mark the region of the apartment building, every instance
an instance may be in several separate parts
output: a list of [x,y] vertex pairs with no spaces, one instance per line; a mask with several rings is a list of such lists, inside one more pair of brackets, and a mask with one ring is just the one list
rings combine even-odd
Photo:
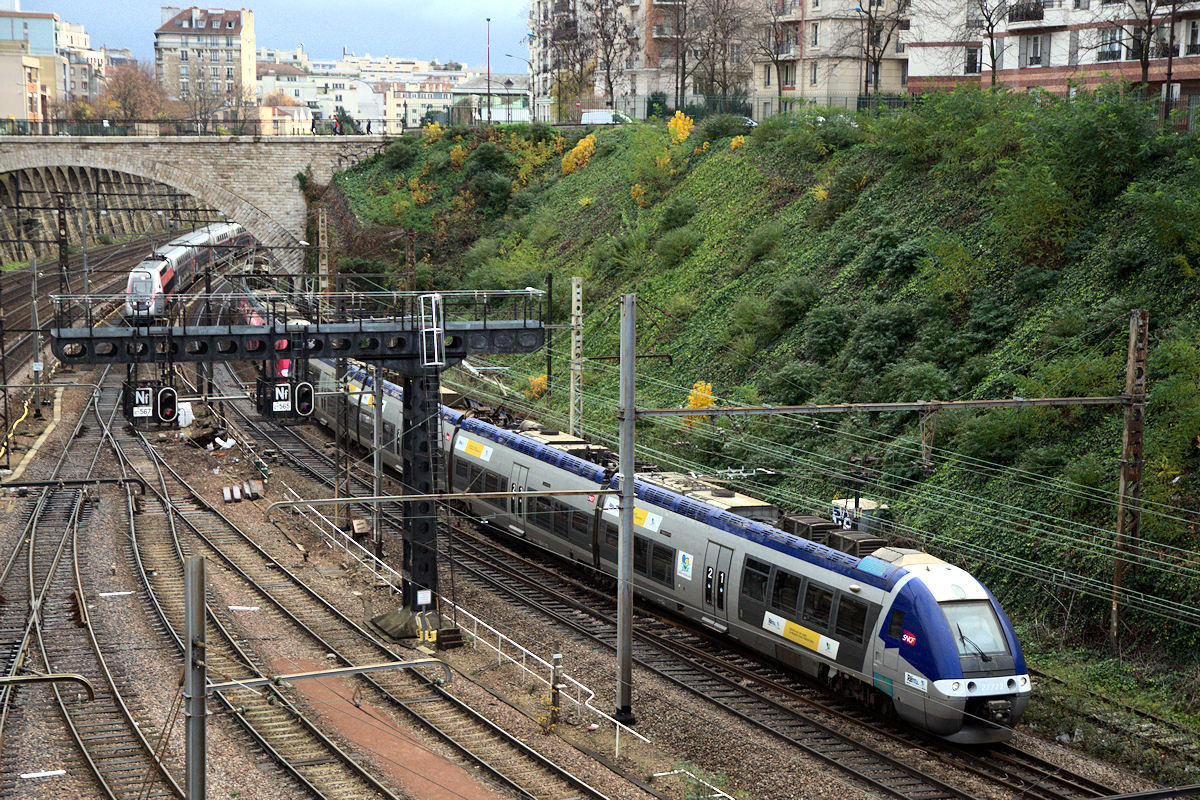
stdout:
[[[42,73],[44,57],[33,56],[29,52],[29,42],[13,40],[0,40],[0,119],[26,123],[37,123],[49,119],[53,97]],[[7,126],[0,122],[0,130],[8,130]]]
[[287,96],[294,104],[309,108],[316,119],[332,119],[340,109],[355,119],[381,121],[384,117],[384,93],[375,86],[352,73],[341,74],[308,72],[291,64],[264,62],[257,65],[257,99],[260,104],[276,93]]
[[245,102],[247,94],[252,98],[255,81],[255,36],[253,10],[202,9],[194,7],[161,7],[162,24],[155,32],[155,69],[157,79],[171,97],[180,99],[211,98],[230,104]]
[[806,103],[856,108],[862,94],[903,94],[909,79],[908,51],[903,36],[909,25],[910,6],[906,0],[782,0],[771,10],[761,24],[777,31],[759,41],[774,43],[774,52],[768,56],[760,45],[756,53],[752,102],[754,116],[761,119]]
[[385,98],[386,133],[401,133],[407,128],[419,126],[423,118],[430,117],[445,125],[449,121],[454,89],[463,82],[429,73],[425,75],[414,76],[409,80],[401,80],[385,84],[381,88]]
[[911,88],[914,92],[961,83],[998,84],[1020,89],[1038,87],[1057,94],[1067,94],[1073,86],[1093,87],[1115,77],[1136,83],[1142,80],[1141,54],[1149,55],[1148,82],[1165,98],[1169,72],[1172,98],[1193,104],[1200,99],[1200,3],[1193,0],[1175,5],[1131,3],[1126,0],[1020,0],[1006,4],[977,2],[940,17],[925,14],[914,18],[910,33]]

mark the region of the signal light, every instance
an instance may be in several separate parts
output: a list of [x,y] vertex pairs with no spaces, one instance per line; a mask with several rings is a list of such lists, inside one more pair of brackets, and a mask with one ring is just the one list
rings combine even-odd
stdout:
[[171,387],[162,387],[156,395],[155,416],[158,421],[166,423],[170,423],[175,422],[177,415],[177,393],[175,389]]
[[309,382],[298,382],[293,389],[293,408],[298,415],[304,417],[310,416],[313,412],[315,407],[315,393],[313,384]]

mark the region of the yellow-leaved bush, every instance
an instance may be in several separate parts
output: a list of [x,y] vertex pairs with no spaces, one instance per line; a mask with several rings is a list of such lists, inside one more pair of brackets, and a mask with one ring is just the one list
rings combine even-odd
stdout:
[[562,159],[562,173],[565,177],[587,166],[596,149],[594,134],[588,134],[575,145]]

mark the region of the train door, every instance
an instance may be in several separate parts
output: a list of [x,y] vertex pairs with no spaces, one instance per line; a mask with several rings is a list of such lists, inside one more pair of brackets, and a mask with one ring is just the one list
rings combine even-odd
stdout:
[[[509,497],[507,501],[507,510],[516,523],[508,525],[512,530],[520,535],[525,535],[527,498]],[[522,465],[514,463],[511,472],[508,490],[512,492],[526,491],[528,487],[528,468]]]
[[708,543],[704,564],[703,605],[704,610],[716,619],[727,619],[731,564],[733,553],[732,549],[711,541]]

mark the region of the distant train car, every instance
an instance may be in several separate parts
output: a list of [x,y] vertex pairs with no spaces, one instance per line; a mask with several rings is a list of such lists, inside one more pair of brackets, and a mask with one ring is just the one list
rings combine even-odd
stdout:
[[167,244],[157,248],[131,271],[127,284],[123,313],[130,320],[147,321],[165,315],[170,296],[188,288],[203,273],[207,266],[216,262],[238,257],[248,253],[253,242],[252,236],[236,223],[221,223],[207,226],[177,237]]
[[[1032,685],[1015,631],[995,597],[968,572],[921,551],[888,547],[873,534],[814,517],[786,516],[769,504],[687,476],[650,472],[636,480],[634,579],[638,595],[882,709],[891,708],[910,724],[960,744],[1006,741],[1027,707]],[[617,483],[609,452],[564,433],[522,424],[517,430],[498,426],[442,406],[440,420],[446,484],[456,491],[514,491],[538,488],[595,490],[588,496],[462,500],[471,513],[500,530],[562,556],[615,576],[618,539]],[[382,407],[384,464],[400,470],[401,389],[385,382]],[[331,427],[336,416],[335,379],[333,362],[315,358],[311,364],[319,395],[315,417]],[[350,435],[368,447],[373,439],[374,414],[367,401],[352,393]],[[351,392],[372,391],[373,378],[353,363],[346,377]],[[839,501],[843,525],[854,506]]]
[[[307,326],[308,322],[288,304],[283,296],[269,293],[247,293],[240,296],[234,301],[232,310],[235,317],[240,323],[257,326],[265,326],[271,318],[271,308],[278,314],[282,309],[286,309],[286,318],[289,323]],[[293,361],[288,355],[274,360],[273,378],[288,378],[291,374]],[[290,353],[292,343],[286,339],[278,339],[275,343],[276,353]]]

